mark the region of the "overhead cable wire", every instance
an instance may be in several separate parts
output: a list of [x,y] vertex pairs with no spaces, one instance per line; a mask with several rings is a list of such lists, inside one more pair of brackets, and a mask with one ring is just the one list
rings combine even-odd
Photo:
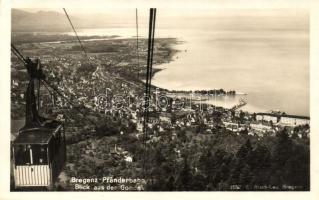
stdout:
[[19,60],[25,64],[27,63],[26,60],[16,47],[12,44],[11,45],[11,50]]
[[138,70],[137,68],[138,72],[138,79],[139,77],[139,65],[140,67],[139,58],[139,39],[138,24],[138,10],[136,7],[136,44],[137,50],[136,48],[137,52],[137,62]]
[[149,108],[148,110],[149,104],[149,98],[151,98],[150,91],[151,85],[151,78],[153,54],[154,43],[154,39],[155,23],[156,8],[151,8],[150,11],[149,26],[148,47],[147,61],[146,78],[145,88],[144,109],[143,134],[144,132],[143,143],[144,147],[143,166],[143,173],[146,178],[148,171],[146,163],[147,159],[147,147],[146,140],[148,135],[147,126],[148,121],[149,117]]
[[[44,80],[42,80],[44,84],[43,84],[47,90],[51,95],[55,95],[53,94],[58,93],[56,90],[54,90],[52,86],[47,83],[46,84]],[[92,121],[92,123],[86,116],[82,111],[78,110],[77,111],[79,112],[84,115],[82,116],[90,121],[88,122],[90,122],[95,126],[97,125]],[[70,119],[72,118],[65,113],[67,112],[63,112],[63,109],[59,109]],[[77,109],[73,104],[73,102],[69,101],[68,103],[72,105],[73,107]],[[65,98],[64,95],[61,94],[60,96],[63,98]]]
[[93,120],[89,119],[86,115],[86,113],[85,113],[79,108],[70,100],[61,93],[57,88],[53,86],[47,81],[43,79],[42,78],[43,83],[47,85],[49,87],[60,96],[64,99],[71,105],[79,112],[83,115],[84,119],[85,118],[92,124],[96,127],[97,127],[97,125]]
[[87,58],[89,58],[83,44],[82,43],[79,37],[73,24],[65,8],[63,8],[65,14],[72,28],[79,43],[81,47]]
[[149,80],[149,86],[148,90],[149,89],[148,93],[150,94],[151,88],[152,72],[153,56],[154,47],[155,37],[155,31],[156,15],[156,9],[154,8],[153,14],[152,35],[152,41],[151,39],[152,44],[150,45],[152,45],[151,50],[150,62],[149,66],[150,64]]

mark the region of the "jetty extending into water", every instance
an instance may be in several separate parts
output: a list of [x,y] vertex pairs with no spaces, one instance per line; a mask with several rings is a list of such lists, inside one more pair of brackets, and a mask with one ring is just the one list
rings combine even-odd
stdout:
[[230,109],[232,110],[236,110],[246,105],[247,104],[247,100],[246,102],[245,100],[241,98],[239,101],[239,103],[235,105]]

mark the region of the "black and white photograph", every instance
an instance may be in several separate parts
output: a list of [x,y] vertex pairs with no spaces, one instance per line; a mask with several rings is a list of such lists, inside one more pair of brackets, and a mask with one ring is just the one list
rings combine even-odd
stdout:
[[313,140],[311,96],[311,71],[318,66],[311,67],[311,9],[302,6],[280,7],[241,6],[214,7],[214,1],[187,1],[185,5],[180,1],[172,1],[173,6],[138,4],[125,5],[125,1],[77,1],[54,5],[53,1],[27,1],[13,0],[9,9],[10,45],[5,47],[10,65],[0,67],[9,69],[9,117],[9,130],[0,134],[8,135],[8,164],[10,179],[7,184],[11,193],[64,191],[73,192],[211,192],[284,192],[308,192],[312,191],[311,158],[311,145],[316,145]]

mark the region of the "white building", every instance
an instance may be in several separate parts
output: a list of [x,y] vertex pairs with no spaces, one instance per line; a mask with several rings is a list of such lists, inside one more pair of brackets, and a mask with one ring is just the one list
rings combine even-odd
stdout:
[[299,116],[285,115],[287,116],[282,116],[280,120],[279,124],[290,126],[296,126],[310,124],[310,119],[309,117]]
[[279,119],[277,115],[265,113],[260,113],[256,114],[256,120],[259,121],[265,121],[269,122],[272,121],[273,123],[277,123]]
[[274,124],[278,123],[279,125],[292,126],[296,126],[310,124],[310,118],[306,116],[288,115],[284,115],[268,113],[257,113],[256,118],[257,121],[265,121],[270,122],[271,120]]

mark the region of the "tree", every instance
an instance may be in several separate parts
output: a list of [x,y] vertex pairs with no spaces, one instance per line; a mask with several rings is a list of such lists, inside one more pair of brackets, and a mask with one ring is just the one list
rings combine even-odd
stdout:
[[159,166],[163,164],[166,160],[163,154],[162,153],[160,148],[156,148],[155,153],[154,159],[155,163],[155,166]]
[[284,183],[285,184],[296,186],[302,186],[304,190],[309,190],[310,186],[310,165],[309,167],[310,159],[309,148],[306,148],[300,145],[294,145],[293,148],[293,152],[290,156],[285,163],[284,168],[282,175]]
[[202,191],[206,189],[206,185],[207,185],[205,177],[201,174],[197,174],[195,175],[194,175],[192,179],[191,184],[192,191]]
[[196,133],[204,133],[205,129],[206,129],[206,125],[202,122],[201,122],[197,125],[196,129]]
[[243,161],[247,160],[246,159],[250,154],[252,150],[252,146],[250,140],[251,139],[247,139],[245,144],[241,146],[236,155],[237,158]]
[[242,175],[244,174],[242,173],[246,173],[247,168],[249,167],[248,162],[249,157],[252,151],[252,148],[251,143],[249,139],[247,139],[246,143],[242,145],[239,149],[236,154],[235,161],[234,159],[232,169],[230,180],[231,178],[231,184],[242,184],[246,179],[243,178],[243,176],[247,176],[247,174]]
[[213,121],[215,125],[219,125],[222,121],[221,122],[222,113],[218,111],[214,110],[212,114]]
[[184,158],[184,163],[183,168],[180,173],[178,177],[177,184],[177,186],[178,190],[183,191],[189,191],[191,189],[190,185],[191,187],[190,183],[192,179],[192,176],[191,169],[188,162],[187,157]]
[[256,116],[257,116],[256,113],[253,113],[252,115],[252,119],[253,121],[257,121]]
[[251,169],[248,164],[245,164],[241,170],[241,172],[239,178],[239,184],[243,187],[244,185],[244,189],[249,190],[251,190],[251,184],[252,176]]
[[248,163],[251,169],[253,175],[252,178],[252,184],[257,185],[262,185],[267,183],[270,175],[270,171],[271,155],[269,150],[266,146],[259,144],[258,144],[256,148],[252,151],[248,159]]
[[253,169],[257,168],[262,170],[262,168],[267,168],[270,162],[270,153],[269,149],[265,146],[260,144],[258,144],[256,148],[251,152],[249,156],[248,163],[252,169]]
[[245,118],[243,117],[245,117],[245,113],[242,111],[240,111],[239,118],[241,124],[243,124],[245,122]]
[[211,167],[211,163],[213,163],[213,156],[210,150],[209,150],[205,153],[203,153],[199,159],[199,164],[200,168],[204,173],[205,174],[207,175],[209,172]]
[[284,166],[284,165],[287,160],[292,154],[292,147],[293,145],[291,140],[288,135],[288,132],[286,128],[284,128],[284,129],[277,133],[277,144],[274,148],[273,163],[275,166],[275,168],[279,169]]
[[169,181],[167,181],[165,186],[167,191],[174,191],[175,189],[175,181],[173,176],[170,176],[168,180]]

